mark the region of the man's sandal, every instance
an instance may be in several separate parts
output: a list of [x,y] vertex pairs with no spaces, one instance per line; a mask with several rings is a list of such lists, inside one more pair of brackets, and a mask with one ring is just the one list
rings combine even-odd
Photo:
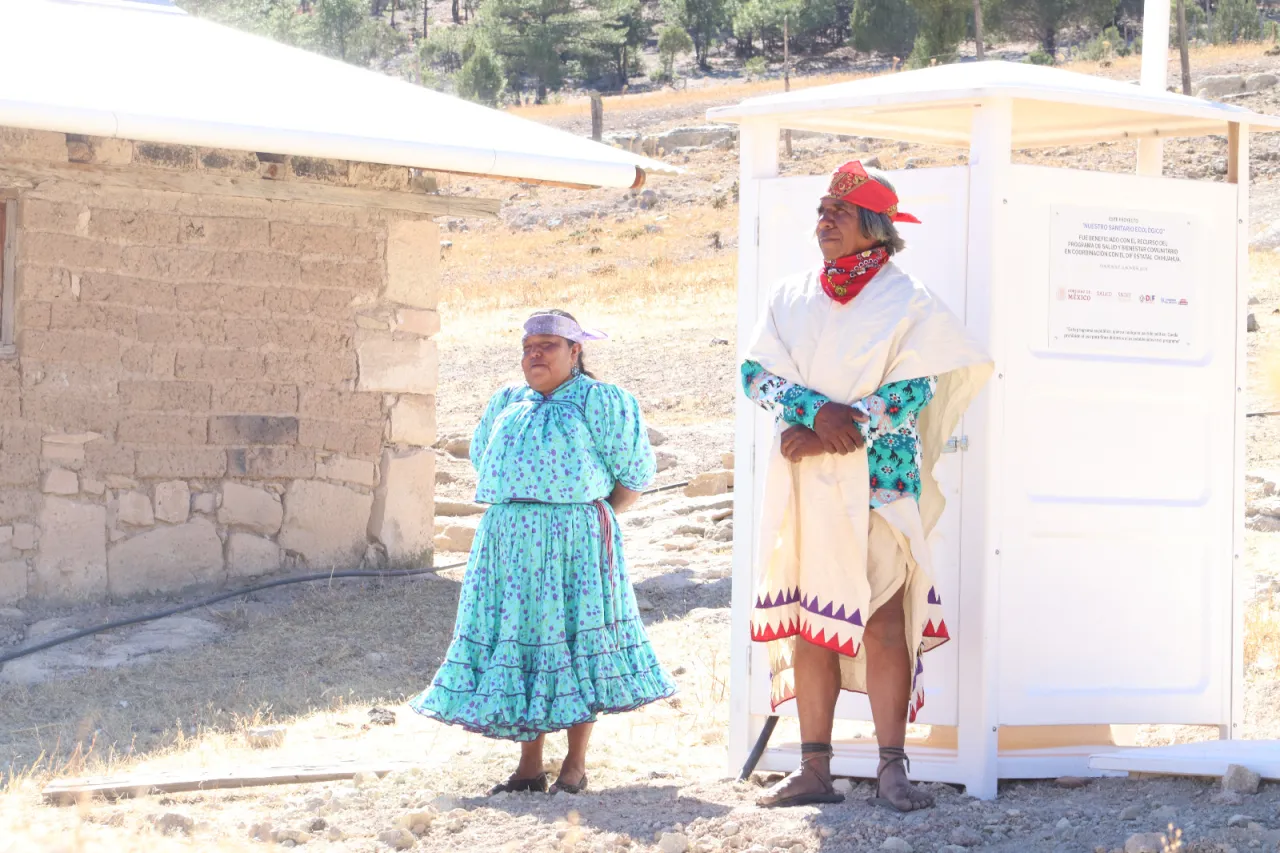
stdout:
[[544,772],[535,777],[525,778],[517,778],[514,773],[506,782],[495,785],[488,792],[487,796],[493,796],[500,793],[514,793],[523,792],[546,793],[548,789],[548,775]]
[[[845,796],[835,791],[832,778],[828,775],[824,775],[810,766],[810,762],[822,757],[829,759],[833,753],[829,744],[820,745],[824,748],[803,749],[812,745],[806,744],[802,748],[801,767],[774,786],[757,800],[757,805],[762,808],[784,808],[811,805],[835,804],[844,802]],[[821,790],[801,792],[788,796],[781,794],[793,781],[806,775],[817,780],[821,786]]]
[[886,808],[901,813],[907,813],[929,807],[933,805],[931,797],[928,803],[923,803],[916,809],[904,809],[881,795],[881,786],[883,774],[894,764],[902,764],[905,771],[910,772],[910,762],[904,747],[880,747],[879,754],[881,765],[877,772],[877,787],[876,796],[869,799],[870,804]]

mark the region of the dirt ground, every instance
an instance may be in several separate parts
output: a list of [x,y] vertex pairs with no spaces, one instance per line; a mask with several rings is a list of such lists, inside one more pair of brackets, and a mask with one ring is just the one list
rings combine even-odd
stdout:
[[[1176,826],[1183,836],[1163,849],[1202,852],[1280,850],[1280,786],[1265,783],[1256,795],[1224,794],[1217,779],[1097,779],[1073,788],[1052,781],[1003,784],[995,802],[980,802],[949,786],[933,785],[939,808],[904,817],[867,805],[870,784],[854,779],[843,805],[770,813],[750,804],[767,776],[737,784],[726,765],[732,504],[726,496],[690,499],[675,491],[645,498],[624,520],[632,576],[654,646],[680,685],[676,698],[600,721],[592,743],[589,792],[580,796],[479,796],[513,769],[517,747],[480,738],[416,716],[403,703],[430,681],[451,633],[462,571],[389,581],[339,581],[263,591],[161,622],[85,639],[0,669],[0,851],[268,850],[294,846],[333,851],[602,851],[833,853],[873,851],[1048,853],[1162,850],[1155,834]],[[468,435],[491,391],[518,375],[518,324],[533,306],[566,306],[614,337],[588,350],[592,369],[635,393],[662,440],[660,487],[721,466],[731,446],[736,367],[734,151],[701,151],[680,155],[688,180],[654,184],[655,202],[641,207],[635,194],[456,182],[451,191],[508,197],[501,223],[451,223],[445,267],[441,348],[439,500],[466,502],[475,483],[468,463],[445,448]],[[88,773],[265,767],[322,762],[396,767],[385,779],[154,796],[60,808],[40,804],[39,789],[52,777]],[[1245,738],[1280,738],[1280,534],[1258,521],[1246,533],[1250,597]],[[1259,330],[1249,336],[1251,412],[1279,411],[1280,257],[1260,250],[1252,263]],[[0,650],[187,599],[178,597],[73,609],[0,609]],[[1263,503],[1269,469],[1280,471],[1280,417],[1248,420],[1250,498]],[[1264,139],[1252,193],[1255,232],[1280,219],[1280,143]],[[614,127],[653,130],[700,121],[708,101],[606,115]],[[1171,173],[1213,179],[1226,141],[1170,144]],[[1130,169],[1132,147],[1102,146],[1022,155],[1055,164]],[[798,143],[786,170],[816,173],[850,156],[849,144],[814,138]],[[922,157],[939,162],[955,154],[876,144],[863,153],[891,167]],[[1275,59],[1233,53],[1205,71],[1275,70]],[[245,733],[269,722],[288,727],[283,745],[253,750]],[[1139,741],[1163,743],[1205,736],[1203,730],[1148,726]],[[393,725],[372,725],[368,710],[376,705],[395,711]],[[1261,94],[1248,105],[1280,113],[1280,95]],[[548,746],[552,773],[565,741],[556,736]],[[466,555],[440,552],[436,565],[450,565]],[[547,120],[579,131],[572,114]],[[1137,74],[1122,63],[1106,73]]]

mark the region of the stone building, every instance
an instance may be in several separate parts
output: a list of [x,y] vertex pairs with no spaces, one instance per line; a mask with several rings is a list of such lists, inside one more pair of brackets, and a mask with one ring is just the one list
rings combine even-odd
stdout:
[[[438,194],[438,175],[449,170],[505,179],[620,186],[642,182],[646,161],[550,129],[188,17],[161,2],[81,4],[36,0],[0,9],[0,31],[23,34],[15,51],[0,53],[0,545],[0,602],[124,597],[194,585],[218,585],[279,570],[422,565],[431,561],[435,441],[437,216],[494,216],[498,202]],[[182,102],[174,101],[166,75],[141,75],[138,63],[161,67],[183,60]],[[319,89],[294,100],[269,82],[303,78]],[[236,56],[235,69],[206,70],[200,61]],[[408,119],[388,119],[391,101]]]

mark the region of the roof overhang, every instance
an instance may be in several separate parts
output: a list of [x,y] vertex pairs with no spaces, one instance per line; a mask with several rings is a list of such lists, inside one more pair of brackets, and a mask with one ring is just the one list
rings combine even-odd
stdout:
[[645,174],[680,175],[676,167],[422,87],[189,16],[168,5],[124,0],[12,0],[0,3],[0,31],[8,36],[0,53],[0,125],[126,139],[358,161],[496,178],[595,187],[633,188],[643,182]]
[[737,124],[765,121],[787,128],[846,135],[862,135],[917,143],[969,147],[975,107],[997,98],[1011,101],[1013,147],[1024,148],[1077,144],[1124,139],[1194,137],[1225,134],[1228,123],[1247,125],[1256,132],[1280,129],[1280,117],[1252,112],[1241,107],[1164,92],[1151,92],[1126,83],[1056,69],[1002,62],[986,62],[931,68],[745,100],[738,105],[712,109],[707,113],[710,120]]

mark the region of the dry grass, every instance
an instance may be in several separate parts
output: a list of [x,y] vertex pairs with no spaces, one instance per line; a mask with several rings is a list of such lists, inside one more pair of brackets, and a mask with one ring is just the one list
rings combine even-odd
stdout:
[[[651,92],[605,96],[603,100],[605,113],[645,110],[696,104],[712,101],[729,101],[782,92],[785,86],[781,80],[766,79],[711,86],[679,89],[667,88]],[[521,117],[539,121],[577,116],[590,117],[590,100],[584,97],[550,104],[511,107],[507,111]],[[845,73],[792,78],[791,89],[795,90],[850,81],[876,75],[865,73]]]
[[[603,97],[605,113],[646,110],[711,102],[730,101],[783,92],[784,86],[780,78],[737,82],[723,85],[677,89],[669,88],[644,93],[611,95]],[[508,107],[509,113],[537,121],[590,116],[590,103],[587,97],[576,97],[556,103]],[[1264,48],[1258,44],[1202,45],[1189,51],[1193,68],[1260,57]],[[1126,57],[1117,57],[1106,63],[1083,61],[1064,63],[1061,67],[1081,73],[1114,76],[1122,72],[1138,73],[1141,62],[1140,54]],[[871,77],[879,74],[849,72],[792,78],[791,86],[792,91]],[[1171,73],[1177,70],[1176,55],[1170,62]]]
[[[486,340],[506,334],[532,308],[556,305],[590,307],[599,324],[602,313],[632,322],[641,314],[646,321],[678,326],[711,310],[733,310],[733,295],[736,282],[736,252],[729,248],[713,249],[715,241],[736,230],[736,210],[730,205],[643,216],[620,223],[597,220],[552,231],[539,229],[527,232],[479,230],[458,235],[445,265],[440,306],[448,318],[442,339]],[[514,258],[519,260],[519,268],[510,267]]]

